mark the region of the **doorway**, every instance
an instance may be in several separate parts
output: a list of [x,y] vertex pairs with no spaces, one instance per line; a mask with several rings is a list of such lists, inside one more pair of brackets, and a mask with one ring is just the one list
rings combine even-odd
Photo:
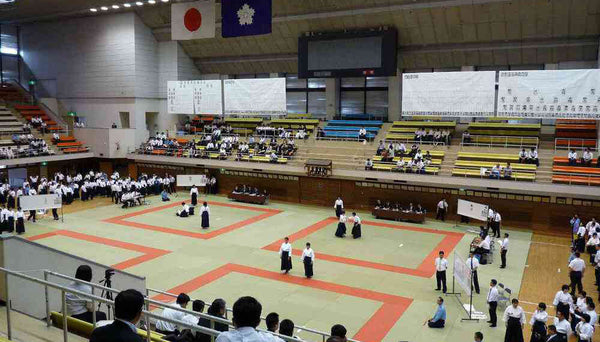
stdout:
[[151,136],[157,132],[158,130],[158,112],[146,112],[145,114],[146,128]]
[[121,125],[121,128],[130,128],[130,121],[129,112],[119,112],[120,121]]

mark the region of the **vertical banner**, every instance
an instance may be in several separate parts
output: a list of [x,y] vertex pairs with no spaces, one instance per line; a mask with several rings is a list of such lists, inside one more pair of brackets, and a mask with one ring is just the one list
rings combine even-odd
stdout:
[[285,78],[257,78],[255,79],[236,79],[224,80],[224,97],[225,101],[224,106],[225,110],[225,114],[248,115],[287,115],[286,94],[286,82]]
[[203,1],[181,3],[175,3],[171,5],[171,30],[172,40],[187,40],[207,38],[215,38],[215,21],[216,17],[215,10],[215,0],[205,0]]
[[491,71],[487,72],[450,72],[416,73],[403,74],[402,87],[402,116],[421,116],[480,117],[494,116],[495,86],[495,72]]
[[193,81],[193,92],[194,114],[206,114],[221,115],[223,111],[222,100],[222,85],[221,80],[197,80]]
[[167,88],[167,98],[168,102],[167,107],[169,114],[194,114],[194,84],[190,81],[168,81]]
[[588,69],[584,70],[502,71],[499,76],[498,107],[498,116],[530,118],[541,118],[552,119],[556,118],[579,119],[600,119],[600,69]]

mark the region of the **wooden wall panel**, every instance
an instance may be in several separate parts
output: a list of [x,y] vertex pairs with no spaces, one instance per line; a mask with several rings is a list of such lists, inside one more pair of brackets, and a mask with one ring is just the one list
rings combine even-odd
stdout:
[[298,202],[299,194],[299,181],[284,180],[276,178],[264,178],[241,176],[236,176],[224,175],[219,173],[217,176],[217,183],[219,187],[219,193],[228,194],[234,189],[236,185],[241,185],[243,184],[258,188],[261,190],[266,190],[271,195],[271,199],[290,202]]

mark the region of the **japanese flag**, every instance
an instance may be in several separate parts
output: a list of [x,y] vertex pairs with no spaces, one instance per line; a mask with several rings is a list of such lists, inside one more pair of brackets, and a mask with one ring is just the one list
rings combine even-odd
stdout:
[[204,1],[182,3],[175,3],[171,5],[171,26],[172,40],[187,40],[207,38],[215,38],[215,0],[206,0]]

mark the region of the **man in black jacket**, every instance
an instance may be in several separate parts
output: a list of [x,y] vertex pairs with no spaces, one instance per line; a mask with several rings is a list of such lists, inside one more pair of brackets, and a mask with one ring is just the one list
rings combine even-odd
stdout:
[[115,311],[115,319],[112,324],[95,329],[90,338],[90,342],[143,342],[142,337],[138,335],[136,325],[140,319],[143,306],[144,306],[144,298],[141,293],[134,289],[130,289],[121,292],[116,296],[114,305]]

